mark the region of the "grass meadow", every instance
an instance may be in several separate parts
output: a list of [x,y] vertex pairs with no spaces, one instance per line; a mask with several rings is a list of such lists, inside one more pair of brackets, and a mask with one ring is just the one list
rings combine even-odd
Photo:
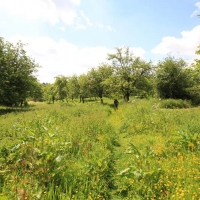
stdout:
[[112,100],[106,98],[104,106],[98,101],[87,101],[83,104],[77,101],[65,103],[58,102],[54,104],[38,103],[30,103],[29,107],[20,109],[11,109],[0,107],[0,200],[22,200],[26,199],[35,200],[95,200],[99,199],[124,200],[166,200],[200,200],[200,107],[182,109],[159,109],[159,100],[143,100],[137,99],[127,104],[120,100],[118,112],[114,109]]

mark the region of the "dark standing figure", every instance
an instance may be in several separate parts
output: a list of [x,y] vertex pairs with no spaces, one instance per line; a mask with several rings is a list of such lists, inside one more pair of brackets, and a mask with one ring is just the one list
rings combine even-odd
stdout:
[[52,101],[54,105],[55,98],[54,94],[52,97]]
[[116,110],[118,110],[118,105],[119,103],[117,99],[114,99],[114,105]]

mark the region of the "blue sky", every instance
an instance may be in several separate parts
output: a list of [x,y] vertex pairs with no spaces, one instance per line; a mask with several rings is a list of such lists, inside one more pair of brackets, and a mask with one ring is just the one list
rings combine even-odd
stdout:
[[20,40],[24,43],[28,44],[25,48],[29,56],[33,58],[41,67],[38,72],[37,76],[40,82],[54,82],[54,77],[59,75],[70,76],[75,74],[79,75],[88,72],[92,67],[96,67],[101,63],[107,61],[107,53],[115,52],[115,47],[129,46],[136,56],[140,56],[144,60],[153,62],[164,59],[169,53],[174,56],[183,58],[190,64],[196,57],[195,52],[200,42],[200,18],[196,16],[200,13],[200,0],[0,0],[0,36],[6,40],[14,43]]

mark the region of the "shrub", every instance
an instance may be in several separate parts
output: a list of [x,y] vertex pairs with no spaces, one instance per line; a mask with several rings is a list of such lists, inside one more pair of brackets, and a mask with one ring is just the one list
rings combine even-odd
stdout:
[[178,99],[180,100],[172,99],[168,99],[166,100],[162,100],[159,106],[160,108],[175,109],[185,108],[189,108],[191,107],[191,103],[189,101]]

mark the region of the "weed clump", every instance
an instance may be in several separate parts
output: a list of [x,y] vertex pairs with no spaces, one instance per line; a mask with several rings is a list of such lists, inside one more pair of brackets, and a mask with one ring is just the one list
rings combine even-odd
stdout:
[[165,99],[167,100],[162,100],[159,105],[160,108],[173,109],[178,109],[187,108],[191,108],[191,102],[184,100],[178,99],[180,100],[170,99]]

